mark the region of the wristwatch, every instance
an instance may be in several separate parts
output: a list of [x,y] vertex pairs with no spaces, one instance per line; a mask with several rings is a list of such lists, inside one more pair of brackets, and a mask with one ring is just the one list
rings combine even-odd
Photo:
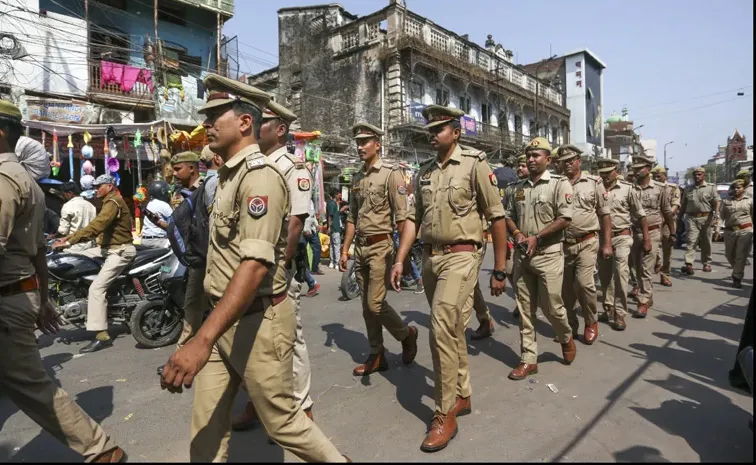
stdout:
[[503,271],[498,270],[494,270],[492,273],[493,277],[498,281],[504,281],[506,278],[506,273]]
[[539,248],[542,245],[543,237],[539,234],[537,234],[536,237],[536,244]]

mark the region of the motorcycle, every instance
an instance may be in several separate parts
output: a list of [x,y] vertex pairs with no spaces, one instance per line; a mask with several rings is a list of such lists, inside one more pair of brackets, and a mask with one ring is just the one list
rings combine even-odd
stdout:
[[[340,290],[344,299],[349,300],[355,299],[361,295],[361,290],[357,281],[356,274],[356,266],[354,258],[350,258],[347,264],[347,268],[342,274]],[[408,259],[411,260],[418,269],[422,269],[422,260],[423,246],[421,241],[415,241],[412,246],[408,255]],[[411,276],[409,267],[408,266],[401,280],[401,288],[409,288],[417,283]]]
[[[137,246],[137,254],[134,260],[112,283],[107,292],[107,315],[109,323],[123,324],[138,342],[148,348],[156,348],[176,343],[182,329],[184,280],[185,269],[169,248],[149,248]],[[67,321],[77,327],[84,327],[86,322],[88,293],[89,287],[101,269],[104,259],[92,258],[74,253],[54,252],[46,256],[49,274],[49,294],[55,303],[58,313]]]

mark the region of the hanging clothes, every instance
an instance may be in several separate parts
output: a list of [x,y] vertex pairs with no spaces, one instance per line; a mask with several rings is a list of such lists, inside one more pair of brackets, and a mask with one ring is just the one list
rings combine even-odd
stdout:
[[116,84],[121,85],[123,79],[124,67],[126,65],[105,61],[103,60],[101,63],[101,79],[100,86],[103,87],[109,84]]
[[136,82],[146,84],[151,93],[154,88],[152,81],[152,72],[149,70],[141,68],[129,66],[124,66],[123,71],[123,78],[121,84],[121,89],[125,92],[129,92],[133,89]]

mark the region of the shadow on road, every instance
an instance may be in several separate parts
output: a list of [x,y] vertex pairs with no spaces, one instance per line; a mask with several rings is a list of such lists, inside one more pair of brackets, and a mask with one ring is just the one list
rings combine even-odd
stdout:
[[634,446],[624,450],[614,453],[615,460],[620,463],[660,463],[669,462],[669,460],[665,459],[660,451],[655,448],[643,446]]

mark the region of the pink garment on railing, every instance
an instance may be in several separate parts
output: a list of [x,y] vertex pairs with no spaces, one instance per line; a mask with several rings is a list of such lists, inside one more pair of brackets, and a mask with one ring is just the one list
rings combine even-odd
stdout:
[[116,63],[105,61],[101,61],[101,81],[100,86],[103,87],[108,84],[117,84],[121,85],[123,78],[124,69],[124,65]]
[[152,76],[150,70],[129,66],[125,66],[123,72],[123,78],[121,85],[122,90],[129,93],[133,88],[136,82],[142,83],[148,86],[151,93],[153,91]]

